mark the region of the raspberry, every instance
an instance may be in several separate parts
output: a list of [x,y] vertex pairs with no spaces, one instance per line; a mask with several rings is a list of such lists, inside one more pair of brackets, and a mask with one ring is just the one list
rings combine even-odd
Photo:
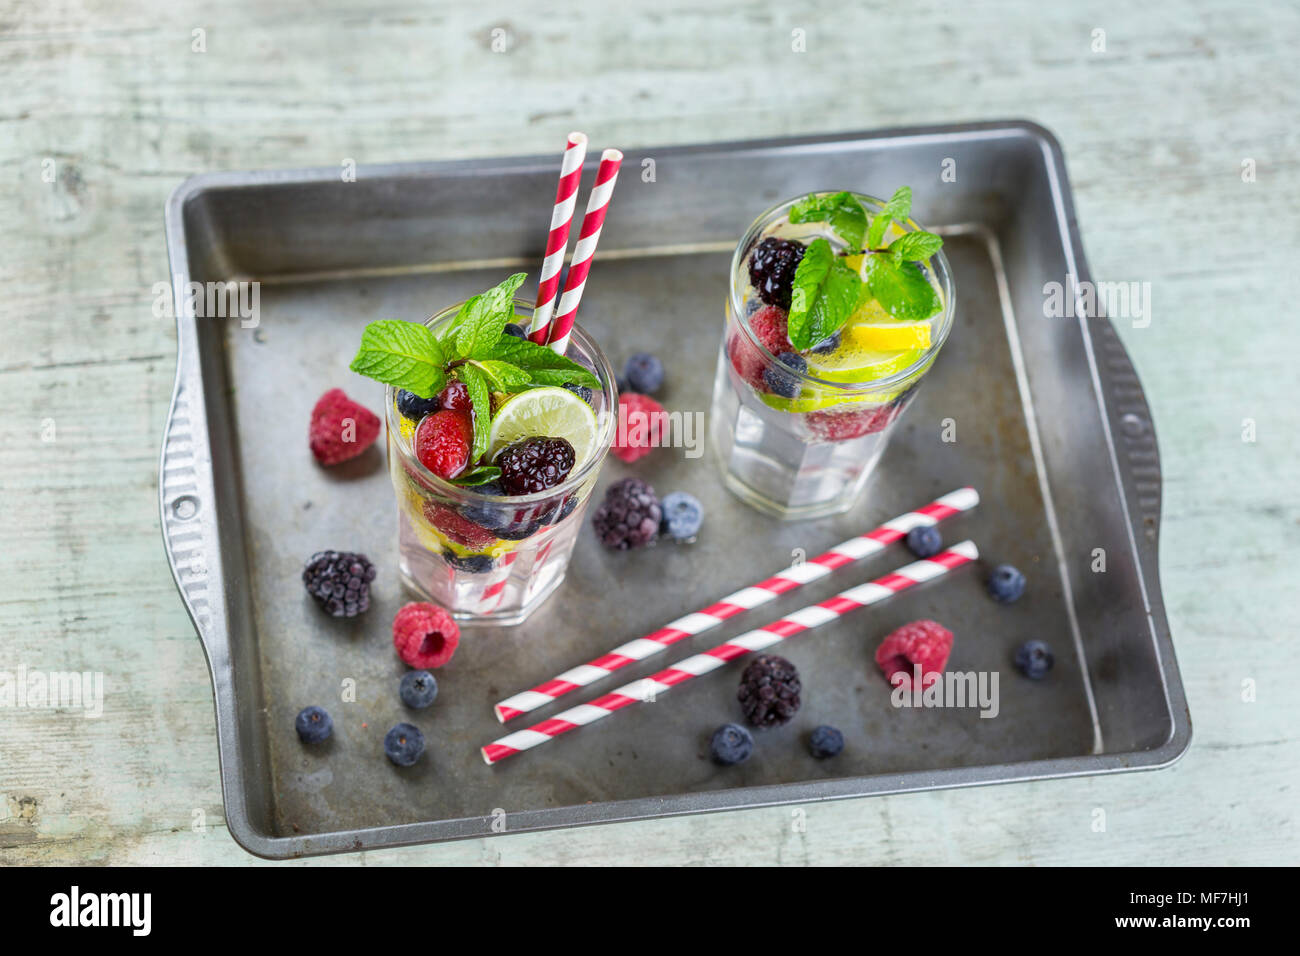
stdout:
[[822,440],[834,442],[850,440],[883,431],[899,413],[899,407],[889,404],[854,410],[829,410],[810,412],[805,415],[805,422],[814,436]]
[[797,241],[769,237],[762,240],[752,252],[749,265],[750,280],[763,302],[785,309],[789,308],[796,269],[804,254],[805,246]]
[[768,306],[758,310],[749,320],[749,326],[762,345],[773,355],[779,355],[784,352],[792,351],[794,347],[788,337],[788,315],[783,309],[772,306]]
[[518,441],[501,450],[492,461],[501,470],[500,483],[508,495],[523,495],[541,492],[561,484],[575,464],[576,454],[570,442],[563,438],[537,436]]
[[493,534],[457,512],[427,499],[422,505],[422,512],[429,524],[453,541],[465,547],[476,551],[485,549],[496,540]]
[[463,412],[445,408],[423,419],[415,434],[414,451],[419,461],[434,474],[445,479],[453,479],[467,468],[472,442],[472,426],[470,416]]
[[649,453],[652,448],[659,446],[664,436],[667,418],[664,408],[652,398],[636,393],[620,394],[617,429],[611,449],[612,453],[625,462],[631,463]]
[[457,381],[452,381],[444,387],[436,398],[441,408],[456,411],[472,412],[472,404],[467,386],[463,382]]
[[369,410],[348,398],[342,390],[335,388],[324,393],[313,407],[309,431],[309,444],[313,455],[320,464],[330,466],[357,457],[377,439],[380,429],[380,419]]
[[393,621],[393,642],[398,655],[411,667],[422,669],[436,668],[448,662],[454,654],[459,641],[460,632],[458,625],[446,610],[428,603],[409,603],[400,609]]
[[921,667],[922,686],[928,686],[938,679],[945,668],[953,643],[953,633],[933,620],[918,620],[902,626],[885,637],[875,652],[875,660],[890,684],[911,689],[915,666]]
[[354,617],[368,610],[370,602],[368,586],[376,575],[376,569],[365,555],[348,552],[325,551],[314,554],[302,572],[302,580],[308,592],[327,613],[334,617]]
[[759,655],[746,667],[737,694],[749,724],[761,728],[782,725],[791,721],[800,706],[801,684],[797,670],[791,662],[777,655]]
[[593,526],[604,547],[619,550],[626,550],[643,546],[654,540],[658,533],[662,515],[660,503],[652,487],[639,478],[627,477],[609,486],[604,500],[593,516]]
[[732,366],[740,377],[752,387],[759,390],[765,390],[763,373],[767,363],[760,352],[748,339],[743,332],[737,330],[732,332],[727,342],[727,353]]

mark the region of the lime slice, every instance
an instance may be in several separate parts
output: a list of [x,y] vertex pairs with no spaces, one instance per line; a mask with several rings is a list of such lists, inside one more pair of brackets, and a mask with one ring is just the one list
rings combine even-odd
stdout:
[[519,392],[501,405],[492,420],[488,455],[489,461],[504,447],[522,439],[537,436],[565,438],[575,449],[574,473],[581,468],[595,451],[599,426],[592,408],[577,394],[559,387],[540,387]]

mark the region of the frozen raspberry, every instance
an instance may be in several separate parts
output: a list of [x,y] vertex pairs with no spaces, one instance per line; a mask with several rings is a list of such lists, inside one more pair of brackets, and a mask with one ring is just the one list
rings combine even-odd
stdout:
[[472,412],[472,404],[467,386],[463,382],[457,381],[452,381],[444,387],[437,397],[440,408],[457,411]]
[[841,410],[837,409],[809,412],[805,416],[805,422],[813,434],[820,439],[833,442],[850,440],[883,431],[899,413],[899,408],[890,404],[854,410]]
[[759,655],[748,665],[743,674],[737,694],[749,724],[761,728],[783,725],[791,720],[800,707],[801,682],[796,667],[785,658],[775,655]]
[[357,457],[377,439],[380,429],[380,419],[369,410],[348,398],[342,390],[336,388],[328,391],[319,398],[312,411],[309,433],[309,442],[312,453],[320,464],[329,466]]
[[429,603],[409,603],[400,609],[393,621],[393,642],[398,655],[411,667],[425,669],[440,667],[451,659],[458,645],[460,633],[458,625],[446,610]]
[[765,390],[764,373],[767,363],[760,352],[740,330],[733,330],[727,341],[727,354],[732,366],[740,377],[752,387],[759,390]]
[[445,479],[453,479],[467,468],[473,437],[473,430],[470,416],[464,412],[444,408],[426,417],[418,427],[415,435],[414,450],[419,461],[434,474]]
[[574,466],[576,455],[572,444],[563,438],[537,436],[518,441],[501,450],[492,461],[501,470],[500,483],[508,495],[525,495],[544,491],[562,483]]
[[763,302],[786,309],[790,306],[793,282],[796,270],[805,252],[805,246],[797,241],[769,237],[762,240],[751,253],[749,265],[749,278]]
[[492,532],[476,524],[458,512],[427,499],[422,505],[423,514],[428,523],[453,541],[465,547],[476,551],[485,549],[496,540]]
[[347,552],[325,551],[314,554],[302,572],[302,580],[308,592],[327,613],[334,617],[352,618],[368,610],[370,602],[369,585],[376,577],[376,569],[364,554]]
[[921,668],[922,686],[928,686],[940,677],[946,665],[953,643],[953,633],[933,620],[919,620],[900,627],[885,637],[875,652],[875,660],[891,685],[912,689],[915,666]]
[[648,396],[635,393],[620,394],[617,429],[611,449],[612,453],[625,462],[631,463],[649,453],[651,449],[660,445],[665,435],[667,416],[663,406]]
[[793,350],[793,346],[788,337],[788,314],[782,309],[771,305],[758,310],[749,320],[749,326],[762,345],[772,354],[776,355]]
[[626,550],[641,547],[653,541],[658,534],[662,515],[661,505],[652,487],[639,478],[627,477],[609,486],[604,500],[593,516],[593,526],[604,547],[619,550]]

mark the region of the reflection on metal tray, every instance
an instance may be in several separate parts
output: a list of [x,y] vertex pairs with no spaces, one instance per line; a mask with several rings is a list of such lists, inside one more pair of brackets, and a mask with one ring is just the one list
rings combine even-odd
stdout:
[[[378,447],[334,470],[316,468],[306,447],[306,419],[318,394],[336,385],[377,410],[382,388],[346,371],[363,323],[381,317],[417,319],[540,261],[555,173],[554,157],[378,166],[343,184],[333,170],[211,174],[181,184],[165,210],[170,257],[183,281],[260,280],[260,323],[180,318],[178,383],[162,450],[160,489],[165,545],[212,667],[227,823],[239,843],[260,856],[285,857],[490,835],[496,810],[511,832],[723,809],[1165,766],[1186,750],[1191,728],[1159,590],[1156,562],[1160,477],[1152,425],[1139,383],[1108,320],[1043,319],[1043,284],[1088,278],[1059,146],[1046,130],[1021,121],[654,150],[655,182],[624,176],[580,318],[616,362],[641,349],[671,357],[664,402],[671,409],[707,411],[732,243],[758,210],[814,188],[882,193],[911,183],[917,218],[943,231],[958,290],[957,326],[855,511],[832,519],[787,524],[760,516],[723,492],[715,462],[666,448],[629,467],[610,458],[601,482],[638,472],[662,492],[685,488],[703,500],[708,516],[699,542],[610,555],[585,531],[564,586],[523,628],[467,631],[434,707],[411,718],[395,692],[403,666],[391,650],[388,624],[400,603],[393,494]],[[806,702],[791,726],[762,733],[752,760],[723,769],[708,760],[708,739],[716,725],[735,718],[738,665],[489,769],[477,749],[500,734],[493,703],[786,565],[796,548],[811,554],[965,483],[980,489],[982,505],[944,524],[946,540],[975,539],[985,561],[781,645],[803,674]],[[921,616],[943,620],[957,633],[950,669],[1000,672],[1000,713],[990,720],[973,709],[895,710],[871,656],[881,635]],[[538,718],[907,562],[898,545],[550,706]],[[381,569],[369,615],[345,624],[321,616],[298,582],[303,561],[325,547],[366,551]],[[381,753],[385,729],[406,718],[424,729],[430,749],[415,768],[397,772]],[[301,747],[291,727],[297,710],[318,702],[334,713],[335,738],[321,749]],[[1010,666],[1013,649],[1032,636],[1051,642],[1057,664],[1046,681],[1026,681]],[[1002,608],[983,593],[989,563],[1015,563],[1030,579],[1025,598]],[[846,752],[827,762],[809,757],[804,737],[821,722],[845,730]],[[957,182],[939,182],[944,160],[956,161]],[[345,680],[355,681],[356,701],[340,701]],[[1092,571],[1097,548],[1105,551],[1105,573]],[[957,441],[941,440],[949,418]]]

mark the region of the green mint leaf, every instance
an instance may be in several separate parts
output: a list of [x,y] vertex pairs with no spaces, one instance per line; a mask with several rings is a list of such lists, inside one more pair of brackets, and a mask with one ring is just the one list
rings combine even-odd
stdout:
[[[528,372],[534,383],[541,384],[537,374],[543,373],[552,380],[544,384],[559,384],[570,383],[589,386],[598,389],[602,387],[599,379],[585,367],[564,356],[558,354],[548,347],[503,334],[498,341],[491,358],[516,366]],[[563,372],[563,381],[553,382],[552,372]]]
[[887,255],[872,255],[866,265],[866,280],[870,293],[891,316],[902,321],[917,321],[929,318],[942,309],[942,303],[937,292],[925,276],[920,267],[910,262],[896,262]]
[[812,347],[832,335],[844,325],[856,309],[863,292],[863,283],[856,272],[843,263],[842,259],[836,258],[809,312],[807,327],[808,345],[801,345],[792,338],[792,344],[801,349]]
[[501,469],[495,466],[481,465],[474,468],[451,482],[457,486],[470,487],[481,485],[500,477]]
[[431,398],[445,382],[443,350],[430,329],[423,324],[393,320],[382,320],[367,324],[357,353],[350,365],[351,370],[397,388],[409,390],[421,398]]
[[490,389],[486,375],[476,365],[466,364],[458,367],[455,372],[456,376],[466,385],[473,408],[473,440],[470,458],[471,465],[479,461],[488,449],[491,422]]
[[872,219],[867,240],[867,248],[874,249],[879,247],[891,221],[905,222],[910,215],[912,195],[910,187],[904,186],[896,190],[891,199],[887,201],[881,211]]
[[935,234],[923,231],[907,232],[892,242],[888,248],[889,253],[897,261],[922,261],[927,260],[940,250],[943,244],[942,238]]
[[496,359],[477,360],[472,363],[484,371],[495,391],[513,393],[525,388],[529,385],[532,380],[529,373],[515,365]]
[[506,324],[514,318],[513,296],[526,277],[526,273],[516,273],[492,289],[469,301],[456,318],[455,345],[455,356],[474,359],[490,358]]
[[455,354],[455,340],[460,329],[472,315],[477,314],[481,307],[482,294],[477,294],[465,301],[452,321],[441,328],[437,334],[437,337],[449,359],[463,357]]
[[598,379],[588,373],[578,378],[571,370],[559,369],[533,369],[528,372],[530,376],[530,387],[552,386],[557,387],[568,384],[581,385],[586,385],[598,392],[601,388]]
[[828,221],[837,235],[855,252],[861,249],[862,240],[867,228],[867,215],[860,202],[849,192],[839,192],[828,196],[810,195],[792,207],[789,214],[790,223],[799,223]]
[[807,247],[796,269],[792,287],[791,304],[788,314],[788,336],[792,344],[801,351],[811,347],[817,340],[812,339],[810,312],[829,274],[835,257],[827,240],[820,238],[812,241]]

